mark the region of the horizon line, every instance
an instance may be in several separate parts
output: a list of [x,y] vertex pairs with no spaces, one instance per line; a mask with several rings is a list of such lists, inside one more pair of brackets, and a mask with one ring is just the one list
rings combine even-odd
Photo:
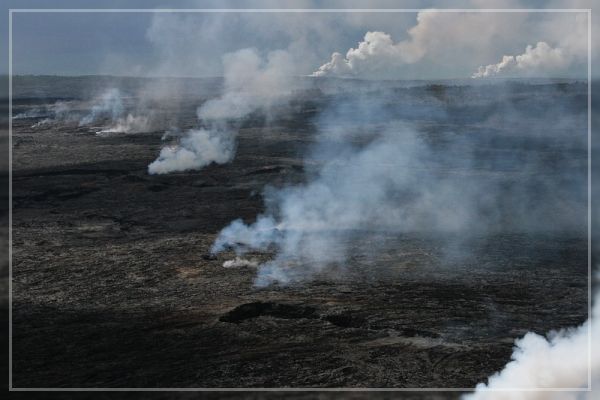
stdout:
[[[488,81],[517,80],[535,79],[540,80],[576,80],[588,81],[588,76],[511,76],[493,76],[481,78],[474,78],[470,76],[454,77],[406,78],[371,78],[347,76],[316,76],[308,75],[288,75],[291,77],[298,78],[321,79],[356,80],[365,81],[435,81],[456,80],[475,81],[479,82]],[[99,73],[69,74],[39,73],[41,74],[29,73],[10,74],[8,73],[0,73],[0,78],[16,77],[20,78],[29,77],[77,78],[90,78],[94,77],[101,78],[117,78],[140,79],[225,79],[223,75],[204,76],[144,75],[120,75]],[[592,81],[600,79],[600,75],[595,78],[592,77]]]

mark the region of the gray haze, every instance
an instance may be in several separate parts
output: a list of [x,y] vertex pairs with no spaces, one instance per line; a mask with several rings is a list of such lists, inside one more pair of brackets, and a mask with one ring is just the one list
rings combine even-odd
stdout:
[[[575,92],[567,95],[554,85],[531,86],[538,96],[547,96],[543,104],[533,98],[526,101],[519,100],[520,93],[529,86],[493,84],[462,87],[431,86],[412,89],[390,89],[388,84],[366,91],[348,84],[325,104],[315,124],[317,131],[316,143],[305,159],[308,179],[304,184],[264,190],[266,212],[249,225],[237,219],[221,232],[213,247],[214,253],[233,248],[239,256],[254,250],[275,250],[275,258],[259,267],[256,285],[261,286],[276,282],[285,284],[311,279],[314,274],[343,266],[356,249],[352,243],[359,237],[371,244],[362,257],[377,252],[381,233],[440,235],[455,243],[502,232],[512,233],[569,231],[584,236],[586,224],[585,203],[585,176],[586,118],[585,85],[574,83]],[[424,117],[450,124],[440,132],[431,132],[419,120]],[[402,94],[406,92],[420,94],[420,106],[404,105]],[[572,128],[573,135],[567,138],[563,132]]]

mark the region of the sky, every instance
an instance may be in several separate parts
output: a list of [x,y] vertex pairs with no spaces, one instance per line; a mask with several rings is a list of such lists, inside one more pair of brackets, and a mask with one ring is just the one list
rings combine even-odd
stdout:
[[[372,79],[433,79],[505,76],[540,76],[585,78],[587,74],[587,13],[444,13],[425,11],[401,13],[254,13],[13,13],[13,74],[83,75],[96,74],[135,76],[186,76],[203,77],[223,75],[223,57],[240,49],[253,48],[266,60],[272,52],[284,51],[292,59],[290,75],[323,75]],[[465,8],[588,8],[592,2],[580,1],[467,0],[461,1],[322,1],[310,0],[290,2],[262,1],[180,1],[167,4],[163,1],[106,1],[100,2],[8,0],[7,8],[76,8],[87,7],[110,8],[275,8],[286,7],[309,8],[436,8],[460,7]],[[8,62],[2,62],[0,73],[8,73]],[[3,42],[2,54],[8,54],[7,44]]]

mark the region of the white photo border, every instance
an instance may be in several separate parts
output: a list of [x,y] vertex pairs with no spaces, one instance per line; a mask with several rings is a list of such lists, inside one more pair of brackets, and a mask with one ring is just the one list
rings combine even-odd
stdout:
[[116,388],[112,387],[104,388],[91,387],[73,388],[17,388],[13,386],[12,309],[12,282],[13,278],[12,247],[12,169],[13,153],[12,139],[13,93],[13,14],[18,13],[409,13],[430,12],[453,13],[587,13],[588,47],[587,79],[588,93],[587,101],[588,121],[588,169],[587,173],[588,191],[587,195],[588,211],[588,321],[588,386],[583,388],[479,388],[478,391],[519,392],[592,392],[591,364],[592,350],[591,331],[592,308],[591,238],[591,47],[591,14],[592,9],[507,9],[483,9],[456,8],[434,9],[353,9],[229,9],[210,8],[206,9],[107,9],[97,8],[83,9],[79,8],[51,9],[37,8],[35,9],[9,9],[9,73],[8,77],[9,83],[9,239],[9,387],[9,391],[36,391],[45,392],[100,391],[123,392],[129,391],[160,392],[170,391],[191,392],[314,392],[388,392],[401,391],[424,392],[473,392],[476,388],[375,388],[361,387],[321,388],[317,387],[299,388],[193,388]]

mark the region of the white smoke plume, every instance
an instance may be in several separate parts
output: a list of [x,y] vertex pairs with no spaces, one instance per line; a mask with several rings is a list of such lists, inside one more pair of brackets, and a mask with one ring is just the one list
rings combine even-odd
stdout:
[[124,112],[124,108],[122,98],[119,89],[112,88],[107,90],[95,100],[89,113],[82,117],[79,122],[79,126],[88,125],[102,118],[108,118],[112,121],[116,121]]
[[[260,266],[255,284],[261,287],[276,282],[285,284],[304,279],[329,267],[342,265],[347,258],[349,249],[346,240],[359,232],[403,231],[417,227],[441,231],[461,229],[471,222],[467,209],[472,206],[466,200],[462,206],[446,201],[450,196],[458,197],[458,193],[467,189],[447,180],[439,180],[429,177],[426,181],[417,166],[421,157],[427,157],[427,148],[410,127],[403,125],[391,125],[365,147],[358,149],[350,144],[351,140],[347,137],[338,145],[332,146],[327,137],[321,137],[324,149],[329,146],[331,151],[314,180],[306,184],[267,192],[268,203],[277,205],[248,226],[238,219],[222,230],[212,249],[214,254],[232,247],[239,255],[251,250],[264,250],[274,247],[278,252],[273,260]],[[414,189],[411,196],[402,196],[408,187]]]
[[[274,252],[275,258],[259,266],[255,285],[264,286],[272,283],[289,284],[344,267],[354,250],[352,243],[356,239],[391,233],[432,233],[464,238],[468,236],[500,232],[504,229],[518,230],[579,229],[571,224],[581,217],[576,208],[568,209],[552,201],[535,203],[537,217],[530,213],[534,196],[529,176],[522,183],[506,185],[513,177],[504,174],[482,175],[476,172],[483,161],[490,169],[505,167],[505,154],[496,159],[479,159],[478,150],[487,139],[478,144],[465,136],[457,137],[441,152],[413,125],[400,122],[404,116],[393,113],[400,111],[408,116],[421,107],[395,111],[387,110],[399,97],[392,89],[387,93],[382,86],[377,94],[354,92],[350,95],[345,91],[352,87],[345,84],[343,94],[334,96],[315,122],[317,128],[315,143],[307,155],[308,181],[299,185],[265,190],[266,210],[251,223],[236,220],[222,230],[213,245],[212,252],[217,253],[230,249],[241,255],[253,250]],[[542,216],[564,210],[552,228],[540,222]],[[444,118],[444,108],[431,108],[426,111],[429,118]],[[533,156],[524,166],[539,168],[537,156]],[[366,249],[365,253],[376,255],[378,249]],[[489,88],[498,95],[506,89]],[[549,188],[557,183],[548,181],[542,187]],[[478,86],[468,89],[480,94]],[[522,116],[510,114],[516,120]]]
[[211,163],[223,164],[228,162],[232,159],[235,152],[235,142],[231,133],[214,129],[211,130],[201,129],[189,131],[180,141],[178,145],[172,146],[167,146],[162,148],[158,158],[148,166],[148,170],[149,174],[164,174],[172,172],[199,169]]
[[527,76],[538,75],[550,72],[559,72],[563,71],[570,65],[573,58],[568,52],[560,48],[553,48],[545,42],[539,42],[534,46],[528,45],[524,53],[516,56],[505,55],[499,63],[485,66],[480,66],[477,71],[472,76],[472,78],[482,78],[498,76]]
[[114,124],[110,127],[97,132],[99,135],[115,133],[134,133],[143,132],[149,129],[151,125],[148,117],[143,115],[135,116],[129,113],[126,117],[122,117],[117,119]]
[[55,121],[49,118],[45,118],[41,120],[32,125],[31,124],[31,128],[37,128],[42,127]]
[[[528,17],[524,14],[505,15],[489,13],[444,13],[432,9],[420,11],[416,17],[416,24],[407,30],[404,39],[395,42],[389,31],[368,31],[356,48],[349,49],[344,56],[338,52],[333,53],[330,61],[313,72],[312,76],[347,76],[378,79],[385,78],[406,78],[407,66],[414,65],[439,64],[439,60],[453,59],[453,64],[459,65],[474,57],[480,57],[491,52],[489,42],[499,43],[497,39],[508,40],[515,34],[508,27],[520,24]],[[413,73],[419,70],[417,77],[422,78],[428,73],[424,70],[412,68]],[[399,35],[394,28],[388,27],[394,30],[393,35]]]
[[[108,119],[109,126],[97,132],[97,134],[102,135],[113,133],[131,133],[142,132],[150,128],[150,118],[144,115],[136,115],[129,113],[124,117],[125,107],[123,97],[121,91],[116,88],[111,88],[104,91],[102,94],[91,100],[91,108],[84,112],[81,108],[82,105],[77,102],[69,102],[59,101],[45,109],[38,109],[30,110],[14,117],[15,119],[28,118],[38,118],[44,116],[48,116],[38,122],[31,127],[37,127],[56,122],[77,122],[79,126],[85,126],[97,122],[105,123]],[[90,103],[84,102],[84,106]]]
[[375,31],[366,33],[363,41],[359,43],[356,49],[352,48],[348,50],[345,56],[337,52],[333,53],[331,59],[328,63],[322,65],[317,71],[313,72],[312,76],[344,76],[367,75],[383,70],[387,70],[392,69],[406,63],[413,63],[419,60],[424,54],[423,48],[415,46],[414,42],[406,41],[394,43],[390,35],[383,32]]
[[[598,347],[600,340],[600,294],[596,294],[591,318],[579,327],[548,333],[547,338],[531,332],[516,341],[512,359],[503,370],[491,376],[486,383],[478,384],[474,393],[463,396],[463,400],[506,400],[510,399],[529,400],[549,400],[594,399],[593,393],[584,391],[537,391],[532,389],[554,388],[561,389],[584,389],[588,387],[588,367],[591,368],[591,387],[596,388],[600,385],[600,351]],[[507,389],[516,389],[511,391],[500,391]],[[531,389],[526,391],[521,391],[517,389]],[[591,350],[589,344],[591,340],[592,346]]]
[[[523,74],[527,76],[538,74],[560,73],[581,74],[587,58],[587,17],[586,13],[561,14],[546,16],[540,20],[539,16],[525,13],[444,13],[431,9],[421,11],[417,14],[416,23],[403,34],[389,25],[386,30],[368,31],[356,48],[351,48],[345,53],[337,51],[333,53],[330,60],[311,74],[315,76],[333,76],[377,79],[386,78],[413,77],[421,79],[430,74],[437,75],[443,70],[450,77],[471,75],[469,64],[479,65],[498,56],[499,50],[505,54],[516,45],[527,47],[526,37],[546,39],[530,47],[522,55],[513,55],[489,66],[488,76],[493,75],[496,70]],[[484,3],[473,1],[475,7],[481,7]],[[482,73],[486,72],[486,65],[482,65]],[[489,7],[489,2],[485,2],[485,7]],[[394,42],[393,37],[400,38]],[[514,68],[506,67],[514,64]],[[502,2],[504,8],[507,2]]]
[[246,267],[255,268],[259,265],[257,261],[245,259],[240,257],[236,257],[235,259],[225,261],[223,264],[224,269],[225,268],[242,268]]
[[168,146],[162,149],[158,158],[148,166],[149,174],[162,174],[177,171],[199,169],[212,163],[222,164],[231,161],[235,154],[237,130],[235,126],[238,120],[256,111],[267,112],[277,101],[279,102],[291,94],[292,89],[291,82],[293,67],[289,54],[284,51],[273,51],[268,54],[264,62],[255,49],[244,49],[223,56],[224,74],[224,85],[223,94],[218,98],[206,101],[196,112],[204,128],[189,131],[177,146]]

